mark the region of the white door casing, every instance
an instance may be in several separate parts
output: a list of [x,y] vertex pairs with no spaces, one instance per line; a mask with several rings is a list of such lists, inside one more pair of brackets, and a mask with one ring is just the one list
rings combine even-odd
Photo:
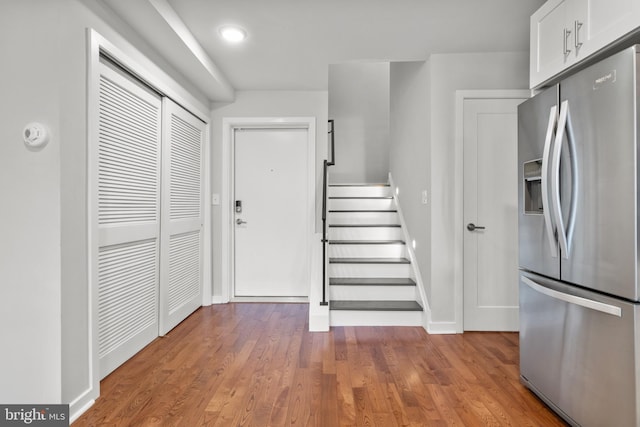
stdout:
[[203,157],[205,130],[205,124],[166,96],[163,101],[162,196],[161,223],[160,296],[160,325],[159,334],[164,335],[202,305],[203,253]]
[[229,302],[235,294],[234,286],[235,280],[235,225],[234,198],[234,138],[236,129],[305,129],[307,134],[307,142],[308,146],[306,163],[307,167],[306,183],[308,192],[306,215],[307,219],[307,254],[308,276],[304,283],[308,286],[311,282],[311,248],[315,227],[315,214],[316,184],[315,180],[316,146],[316,125],[314,117],[269,117],[265,118],[257,117],[223,118],[222,173],[222,195],[221,202],[222,228],[221,232],[222,248],[222,263],[221,267],[222,289],[222,302]]
[[241,212],[235,211],[235,297],[307,297],[309,292],[309,267],[308,258],[309,244],[307,207],[308,203],[307,168],[308,130],[295,129],[236,129],[234,140],[234,201],[241,204]]
[[[518,330],[518,302],[517,285],[518,281],[517,186],[517,105],[529,97],[528,91],[459,91],[458,96],[458,132],[460,148],[461,174],[456,175],[460,178],[462,202],[456,235],[459,239],[461,263],[456,283],[460,290],[456,295],[458,306],[456,319],[458,332],[465,330]],[[471,231],[467,228],[469,224],[485,228]]]

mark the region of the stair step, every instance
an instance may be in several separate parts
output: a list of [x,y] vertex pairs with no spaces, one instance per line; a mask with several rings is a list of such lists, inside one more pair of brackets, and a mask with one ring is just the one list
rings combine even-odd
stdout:
[[382,228],[398,228],[402,226],[399,224],[329,224],[329,227],[338,228],[354,227],[355,228],[373,228],[377,227]]
[[412,279],[408,278],[350,278],[332,277],[330,280],[330,286],[416,286],[416,282]]
[[410,264],[409,260],[405,258],[361,258],[355,257],[357,258],[330,258],[329,261],[330,264]]
[[347,184],[337,185],[329,185],[328,192],[329,196],[340,196],[344,197],[353,196],[391,196],[391,191],[389,184],[375,184],[371,185],[361,184]]
[[343,300],[332,300],[330,303],[330,310],[366,311],[424,311],[421,305],[415,301],[365,301]]
[[408,258],[408,253],[406,245],[403,241],[399,240],[340,240],[338,241],[329,241],[328,254],[329,258]]
[[407,244],[402,240],[330,240],[328,244],[337,245],[377,245],[396,244],[400,244],[402,245]]
[[328,210],[371,210],[375,211],[382,210],[391,210],[396,209],[395,203],[392,197],[383,196],[381,197],[329,197],[328,202]]
[[332,196],[328,197],[331,200],[382,200],[392,200],[394,196]]
[[355,224],[337,224],[328,226],[328,240],[333,241],[352,240],[361,241],[404,240],[404,235],[400,226],[393,224]]
[[395,209],[381,209],[377,210],[373,209],[335,209],[333,210],[328,210],[329,214],[336,213],[365,213],[369,212],[374,213],[395,213],[399,212]]
[[366,187],[364,188],[373,187],[389,187],[391,186],[387,183],[332,183],[334,184],[329,184],[329,187]]
[[377,211],[365,210],[353,210],[335,211],[336,210],[328,212],[328,223],[336,225],[345,224],[359,225],[364,224],[382,224],[380,225],[397,224],[399,222],[397,210],[381,210]]

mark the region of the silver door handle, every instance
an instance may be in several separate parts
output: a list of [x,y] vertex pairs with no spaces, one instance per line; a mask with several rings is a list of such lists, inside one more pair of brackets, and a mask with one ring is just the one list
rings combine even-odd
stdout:
[[557,106],[553,105],[550,110],[543,152],[541,178],[543,215],[547,237],[550,247],[550,253],[553,258],[558,257],[557,248],[557,242],[555,236],[555,228],[552,219],[549,192],[549,165],[551,158],[551,147],[554,136],[554,130],[557,120]]
[[238,225],[245,224],[248,222],[241,220],[243,219],[238,218],[237,220],[236,218],[236,224]]
[[[563,259],[569,259],[570,246],[562,215],[560,193],[560,161],[563,139],[565,132],[570,133],[567,129],[569,110],[569,105],[568,100],[564,100],[561,104],[560,115],[557,128],[551,163],[551,171],[552,175],[551,182],[552,212],[557,229],[558,240]],[[576,176],[572,176],[574,180],[573,185],[575,185]],[[575,167],[572,167],[572,173],[575,173]],[[575,211],[572,208],[572,215]]]
[[619,317],[622,317],[622,309],[619,307],[603,303],[589,299],[557,291],[543,286],[526,277],[521,277],[522,282],[534,290],[538,292],[553,298],[564,301],[568,303],[577,305]]
[[575,21],[574,22],[574,38],[576,51],[577,53],[578,49],[584,44],[580,41],[579,32],[579,31],[583,25],[583,23],[577,20]]
[[568,41],[572,31],[568,29],[565,28],[564,31],[564,39],[563,52],[565,56],[565,57],[569,55],[571,51],[568,47],[569,44]]
[[475,224],[471,223],[470,222],[467,226],[468,231],[483,230],[486,228],[483,226],[476,226]]

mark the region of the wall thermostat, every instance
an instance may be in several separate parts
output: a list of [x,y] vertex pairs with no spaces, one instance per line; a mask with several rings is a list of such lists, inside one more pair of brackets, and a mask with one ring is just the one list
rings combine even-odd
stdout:
[[37,148],[42,147],[48,143],[49,139],[49,133],[47,129],[43,124],[35,122],[31,122],[26,125],[23,131],[23,136],[24,142],[27,146]]

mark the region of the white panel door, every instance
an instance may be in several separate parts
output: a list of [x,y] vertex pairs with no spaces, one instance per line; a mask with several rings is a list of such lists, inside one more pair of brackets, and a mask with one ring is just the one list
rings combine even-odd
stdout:
[[168,98],[163,98],[162,201],[161,217],[160,300],[160,334],[164,335],[195,310],[202,305],[202,280],[203,266],[202,251],[203,202],[202,182],[204,137],[205,124]]
[[308,129],[247,129],[235,131],[234,140],[235,175],[234,180],[235,199],[241,206],[234,216],[235,280],[235,296],[254,297],[276,296],[280,297],[309,296],[309,217],[308,158]]
[[518,283],[517,170],[517,105],[525,99],[466,99],[463,106],[464,184],[464,330],[491,330],[518,331]]
[[160,206],[161,98],[132,79],[101,62],[100,66],[97,157],[93,158],[92,171],[97,171],[97,178],[92,181],[98,197],[97,212],[92,213],[97,220],[98,246],[93,264],[97,269],[98,317],[98,330],[100,377],[104,377],[155,338],[158,334],[158,298]]

